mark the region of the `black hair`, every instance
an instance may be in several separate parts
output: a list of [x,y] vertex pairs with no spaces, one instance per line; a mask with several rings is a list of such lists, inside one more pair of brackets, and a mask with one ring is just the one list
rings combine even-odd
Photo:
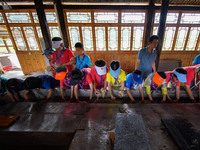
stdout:
[[24,82],[26,90],[27,89],[31,89],[40,88],[42,83],[41,79],[38,77],[30,77],[26,78]]
[[[181,68],[176,68],[175,71],[177,71],[179,73],[187,75],[187,71],[184,69],[180,67]],[[177,75],[173,73],[173,76],[177,78]]]
[[162,71],[158,71],[157,73],[164,79],[166,79],[166,74]]
[[95,65],[98,67],[102,67],[106,65],[104,64],[106,64],[104,60],[100,59],[96,60]]
[[136,74],[141,75],[142,73],[142,71],[136,69],[133,73]]
[[79,42],[78,41],[75,45],[75,47],[78,47],[82,49],[84,48],[83,44]]
[[52,41],[59,41],[63,40],[59,37],[56,37],[52,38]]
[[176,68],[175,71],[177,71],[179,73],[187,75],[187,71],[184,69],[180,67],[181,68]]
[[75,68],[71,71],[70,77],[71,76],[72,79],[83,79],[81,78],[85,76],[84,75],[83,71],[79,70],[81,69]]
[[159,40],[159,37],[157,35],[153,35],[149,38],[149,42],[152,43],[154,39]]
[[117,70],[120,66],[120,62],[116,60],[112,61],[110,65],[112,70]]
[[10,80],[9,78],[6,85],[8,90],[8,91],[12,92],[12,88],[13,89],[16,91],[18,91],[19,88],[20,90],[20,88],[23,84],[24,81],[22,79],[12,78]]
[[62,72],[66,72],[67,71],[67,67],[63,66],[60,66],[56,68],[56,71],[57,73]]

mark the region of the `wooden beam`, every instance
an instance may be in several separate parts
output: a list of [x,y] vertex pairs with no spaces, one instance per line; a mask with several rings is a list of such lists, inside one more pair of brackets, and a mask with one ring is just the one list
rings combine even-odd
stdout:
[[46,17],[44,9],[43,1],[41,0],[34,0],[37,13],[41,29],[41,30],[43,37],[45,45],[45,48],[48,49],[52,49],[52,45],[50,33],[47,20]]
[[162,47],[162,46],[164,38],[166,24],[167,14],[168,10],[169,0],[162,0],[161,10],[160,13],[160,17],[158,29],[159,42],[157,47],[157,51],[156,66],[156,71],[158,68],[159,63]]
[[148,40],[151,35],[153,29],[154,19],[155,10],[155,6],[154,3],[155,5],[155,0],[149,0],[149,6],[147,15],[147,19],[146,30],[145,37],[144,46],[146,47],[148,44]]
[[68,37],[65,25],[65,22],[66,18],[64,18],[63,12],[63,8],[61,2],[61,0],[54,0],[54,6],[55,10],[58,20],[58,24],[62,38],[65,46],[68,47],[69,47]]
[[8,52],[8,53],[12,53],[11,52],[5,40],[3,40],[5,46]]

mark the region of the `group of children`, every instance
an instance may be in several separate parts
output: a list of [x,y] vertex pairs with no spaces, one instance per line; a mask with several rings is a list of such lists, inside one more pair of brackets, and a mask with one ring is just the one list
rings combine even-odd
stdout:
[[[152,93],[160,89],[162,90],[163,97],[161,102],[166,102],[166,98],[171,102],[179,102],[180,98],[180,87],[182,82],[190,99],[194,102],[196,102],[191,90],[191,86],[199,88],[199,96],[200,94],[200,90],[198,82],[200,78],[200,65],[193,66],[173,69],[173,71],[165,72],[160,71],[151,73],[144,79],[141,70],[134,70],[133,72],[126,75],[125,71],[121,67],[120,62],[116,60],[113,60],[108,68],[105,61],[101,59],[95,60],[95,65],[93,68],[89,56],[85,54],[83,45],[79,42],[75,44],[76,52],[77,50],[78,54],[75,58],[73,52],[63,46],[61,38],[56,37],[52,39],[52,45],[57,51],[49,50],[45,50],[43,54],[48,58],[51,66],[51,69],[53,73],[53,77],[49,75],[41,75],[34,77],[29,77],[24,80],[13,78],[8,80],[0,76],[0,92],[3,96],[7,92],[10,97],[15,101],[19,101],[18,91],[25,90],[24,97],[26,101],[31,101],[30,97],[29,95],[32,89],[40,88],[44,88],[48,90],[48,94],[46,98],[46,102],[50,99],[54,88],[60,86],[60,90],[63,101],[67,101],[66,97],[64,94],[64,88],[71,88],[71,96],[69,99],[70,102],[74,95],[77,102],[80,102],[78,95],[78,90],[89,87],[90,89],[90,96],[88,102],[91,102],[93,95],[100,96],[104,97],[108,89],[108,91],[113,102],[116,98],[112,90],[114,89],[118,90],[118,96],[123,98],[125,90],[132,102],[135,102],[134,95],[132,95],[130,90],[134,90],[138,89],[140,91],[142,104],[144,101],[144,94],[143,87],[145,88],[146,92],[150,101],[154,102],[152,95]],[[174,100],[171,99],[167,90],[170,88],[176,92],[176,99]]]

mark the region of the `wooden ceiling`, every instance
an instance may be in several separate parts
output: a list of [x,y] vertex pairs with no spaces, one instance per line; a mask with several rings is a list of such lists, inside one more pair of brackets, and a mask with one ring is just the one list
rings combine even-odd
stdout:
[[[75,3],[79,4],[77,3],[84,4],[82,3],[89,4],[89,3],[96,4],[94,3],[103,4],[112,5],[112,3],[124,3],[126,5],[131,5],[135,4],[140,5],[148,5],[149,0],[62,0],[63,4]],[[200,0],[170,0],[169,4],[171,5],[180,6],[186,6],[191,5],[196,6],[200,6]],[[27,1],[21,0],[4,0],[2,1],[8,3],[8,5],[19,5],[24,4],[29,5],[34,5],[34,0],[25,0]],[[53,3],[54,0],[43,0],[44,3],[49,4]],[[162,1],[163,0],[155,0],[155,4],[160,5]]]

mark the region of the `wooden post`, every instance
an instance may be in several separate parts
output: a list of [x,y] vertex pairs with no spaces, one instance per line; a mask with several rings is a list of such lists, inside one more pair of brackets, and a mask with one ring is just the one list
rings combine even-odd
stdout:
[[156,71],[158,68],[159,63],[162,47],[162,46],[164,38],[166,24],[167,14],[168,10],[169,0],[162,0],[162,2],[160,16],[159,24],[158,29],[159,42],[157,47],[157,51],[156,66]]
[[65,46],[68,47],[69,47],[69,45],[67,33],[65,25],[65,21],[66,17],[65,19],[63,13],[63,8],[61,2],[61,0],[54,0],[54,8],[58,19],[58,23],[61,35]]
[[44,9],[43,1],[41,0],[34,0],[35,5],[39,21],[43,37],[46,49],[52,49],[52,45],[50,33],[47,20],[46,17]]
[[149,6],[147,16],[147,21],[146,28],[145,39],[144,46],[146,47],[148,44],[148,40],[151,35],[153,27],[154,21],[155,7],[154,2],[155,4],[155,0],[149,0]]

